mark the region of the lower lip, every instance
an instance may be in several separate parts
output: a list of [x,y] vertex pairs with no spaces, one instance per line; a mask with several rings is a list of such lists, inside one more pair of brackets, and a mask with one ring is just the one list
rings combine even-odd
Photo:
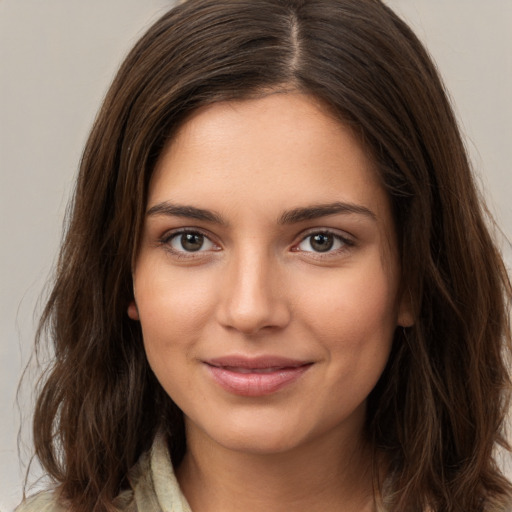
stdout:
[[208,370],[218,384],[225,390],[236,395],[247,396],[265,396],[276,392],[291,384],[301,377],[312,365],[306,364],[298,367],[289,367],[281,368],[271,372],[265,373],[243,373],[226,368],[207,365]]

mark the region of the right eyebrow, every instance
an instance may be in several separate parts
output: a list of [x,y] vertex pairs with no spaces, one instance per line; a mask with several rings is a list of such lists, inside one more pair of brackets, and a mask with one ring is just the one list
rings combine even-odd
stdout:
[[192,206],[173,204],[166,201],[157,204],[153,206],[146,212],[146,216],[154,216],[159,215],[181,217],[210,222],[223,225],[227,225],[227,222],[217,213],[210,210],[203,209]]

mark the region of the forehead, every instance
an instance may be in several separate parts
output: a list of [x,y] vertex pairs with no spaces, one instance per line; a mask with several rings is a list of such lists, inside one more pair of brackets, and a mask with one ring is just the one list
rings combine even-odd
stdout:
[[305,201],[317,200],[328,201],[344,200],[344,195],[362,201],[385,200],[385,194],[380,186],[372,161],[367,152],[348,128],[330,114],[324,106],[310,96],[298,93],[278,93],[256,99],[216,103],[196,111],[181,127],[164,150],[158,162],[150,184],[148,204],[181,194],[198,199],[211,198],[213,192],[236,193],[239,198],[253,199],[259,194],[268,200]]

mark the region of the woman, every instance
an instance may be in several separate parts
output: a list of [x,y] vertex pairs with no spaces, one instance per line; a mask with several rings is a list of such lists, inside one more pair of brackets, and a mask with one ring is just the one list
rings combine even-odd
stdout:
[[506,366],[511,344],[507,309],[511,291],[503,264],[488,231],[455,120],[434,66],[415,36],[387,7],[377,0],[278,0],[244,1],[190,0],[170,11],[148,31],[125,60],[106,98],[85,149],[68,230],[59,261],[55,285],[40,326],[52,337],[56,356],[39,397],[34,420],[35,453],[56,483],[55,490],[32,498],[19,510],[260,511],[488,511],[509,510],[511,489],[493,460],[497,445],[506,446],[502,428],[510,389]]

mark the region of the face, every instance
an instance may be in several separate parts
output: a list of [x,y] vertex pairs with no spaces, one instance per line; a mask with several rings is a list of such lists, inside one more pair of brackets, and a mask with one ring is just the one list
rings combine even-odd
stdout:
[[161,156],[150,183],[142,243],[133,271],[135,301],[129,306],[129,316],[141,322],[147,359],[162,386],[183,412],[188,430],[226,448],[256,453],[284,452],[328,436],[353,438],[362,434],[366,399],[386,365],[396,326],[412,324],[411,314],[398,296],[399,278],[395,234],[388,200],[366,153],[347,128],[334,119],[311,97],[297,93],[272,94],[260,99],[214,104],[195,113],[182,127]]

